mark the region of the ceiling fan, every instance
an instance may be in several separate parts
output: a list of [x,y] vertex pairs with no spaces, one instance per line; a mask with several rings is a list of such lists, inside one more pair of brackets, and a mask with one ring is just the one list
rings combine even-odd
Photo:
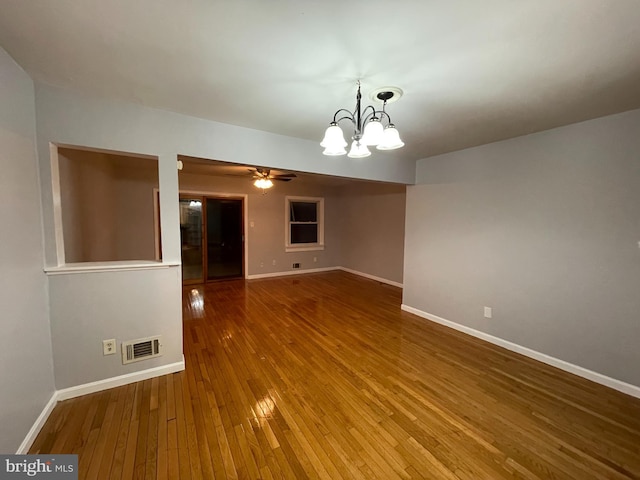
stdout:
[[264,191],[269,188],[273,187],[273,180],[279,181],[283,181],[287,182],[291,180],[297,176],[293,173],[277,174],[271,174],[271,170],[264,168],[257,167],[254,169],[248,169],[253,175],[254,180],[255,178],[254,185],[259,188],[260,188]]
[[287,182],[297,177],[295,173],[272,174],[270,169],[257,167],[254,169],[249,169],[247,170],[253,174],[253,178],[258,179],[267,179],[279,181],[283,181]]

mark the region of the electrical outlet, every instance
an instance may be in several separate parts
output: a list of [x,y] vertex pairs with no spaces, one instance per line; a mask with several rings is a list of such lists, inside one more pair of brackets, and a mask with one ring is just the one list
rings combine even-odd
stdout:
[[276,261],[275,258],[272,262],[272,266],[273,264],[275,267],[276,263]]
[[264,266],[264,262],[260,262],[260,267],[263,268]]
[[313,262],[316,263],[317,261],[317,257],[313,257]]
[[114,339],[109,339],[107,340],[103,340],[103,355],[111,355],[116,353],[116,340]]
[[492,308],[490,307],[486,307],[485,305],[484,310],[484,317],[489,319],[492,318]]

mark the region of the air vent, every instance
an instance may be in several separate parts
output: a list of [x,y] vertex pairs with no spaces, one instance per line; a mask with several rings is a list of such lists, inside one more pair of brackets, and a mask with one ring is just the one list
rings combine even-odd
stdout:
[[125,364],[156,357],[162,355],[163,346],[161,342],[161,336],[154,336],[156,337],[151,337],[123,342],[121,350],[122,352],[122,363]]

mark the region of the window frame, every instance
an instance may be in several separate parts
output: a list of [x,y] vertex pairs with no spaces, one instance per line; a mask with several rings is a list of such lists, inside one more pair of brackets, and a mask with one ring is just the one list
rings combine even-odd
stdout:
[[[324,250],[324,197],[319,197],[285,196],[285,252],[313,251]],[[291,224],[317,224],[317,242],[309,243],[291,243]],[[316,222],[291,222],[291,202],[316,203]]]

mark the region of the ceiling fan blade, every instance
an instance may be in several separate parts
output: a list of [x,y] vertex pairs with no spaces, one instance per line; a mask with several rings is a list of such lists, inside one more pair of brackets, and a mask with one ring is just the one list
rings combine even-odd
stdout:
[[288,182],[292,180],[292,178],[277,176],[273,177],[269,177],[273,180],[276,181]]
[[274,178],[297,178],[297,175],[293,173],[286,173],[288,174],[283,174],[273,175]]

